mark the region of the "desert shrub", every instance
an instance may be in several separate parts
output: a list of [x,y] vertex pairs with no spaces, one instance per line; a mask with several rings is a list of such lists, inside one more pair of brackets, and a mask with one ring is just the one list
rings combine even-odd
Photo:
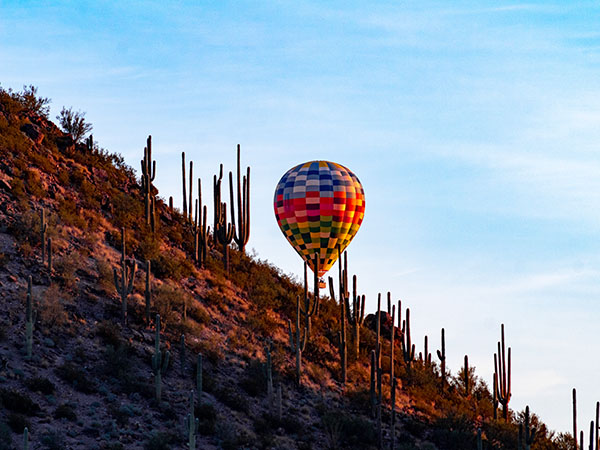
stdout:
[[[463,415],[451,416],[438,419],[435,423],[429,435],[429,440],[444,448],[475,448],[476,444],[476,436],[473,427],[472,421],[467,417]],[[508,448],[516,448],[516,442]]]
[[35,392],[39,392],[45,395],[49,395],[54,393],[55,387],[53,383],[49,379],[41,377],[34,377],[26,380],[25,384],[30,390]]
[[161,252],[156,259],[152,260],[152,266],[155,276],[159,278],[168,278],[177,281],[179,281],[192,275],[193,271],[193,264],[184,256],[182,256],[171,251],[167,252]]
[[11,430],[7,424],[3,422],[0,422],[0,450],[13,450],[12,441],[12,434]]
[[186,309],[188,304],[191,303],[188,293],[178,286],[164,283],[154,289],[153,296],[153,301],[155,309],[160,316],[162,321],[165,325],[174,323],[177,318],[175,312],[179,312],[181,317],[185,319]]
[[40,440],[46,450],[64,450],[67,448],[65,442],[64,436],[57,430],[49,430],[43,434]]
[[249,329],[260,336],[267,337],[272,336],[274,332],[279,326],[274,313],[271,309],[257,310],[255,309],[250,312],[247,317],[247,325]]
[[28,395],[19,392],[15,390],[10,390],[3,387],[0,391],[0,404],[8,410],[30,416],[37,414],[40,410],[39,405],[32,400]]
[[72,405],[68,404],[63,404],[58,406],[55,410],[54,414],[54,418],[58,419],[62,419],[62,418],[66,419],[70,421],[74,421],[78,418]]
[[343,448],[364,448],[377,443],[376,430],[372,422],[360,416],[349,415],[340,410],[327,410],[321,417],[321,425],[326,435],[329,438],[331,447],[337,446]]
[[97,271],[99,276],[97,286],[105,293],[114,293],[115,291],[113,273],[113,269],[109,263],[104,260],[96,260],[96,265]]
[[137,249],[136,255],[139,259],[143,261],[150,260],[155,260],[159,257],[160,249],[160,240],[155,233],[143,233],[139,241]]
[[249,405],[248,401],[245,396],[242,395],[232,388],[228,386],[223,386],[214,393],[216,398],[222,403],[232,409],[244,413],[249,413]]
[[56,273],[60,277],[60,281],[62,285],[68,288],[73,288],[76,283],[76,272],[82,260],[82,256],[80,252],[74,252],[55,258],[55,262],[53,262],[53,267]]
[[211,321],[211,317],[206,309],[203,305],[196,301],[192,301],[188,308],[188,316],[195,321],[200,324],[207,324]]
[[144,450],[169,450],[172,448],[171,444],[174,440],[172,434],[163,432],[155,432],[144,442]]
[[111,197],[111,201],[113,208],[114,225],[118,228],[123,228],[130,229],[138,225],[140,221],[140,217],[144,217],[144,209],[143,202],[140,200],[127,193],[117,191]]
[[267,392],[267,387],[266,366],[259,360],[251,360],[246,366],[242,375],[240,386],[245,392],[254,397]]
[[20,103],[25,110],[31,113],[37,114],[46,118],[47,118],[50,110],[49,104],[52,101],[48,98],[45,98],[38,95],[38,91],[36,86],[31,85],[23,87],[23,91],[13,94],[15,99]]
[[215,432],[215,427],[217,420],[217,416],[215,408],[212,403],[205,403],[199,402],[195,407],[195,415],[199,422],[199,433],[206,435],[213,435]]
[[40,318],[43,324],[49,329],[53,329],[64,326],[68,321],[68,315],[64,307],[64,298],[68,295],[55,284],[54,284],[45,290],[43,297],[43,301],[39,303]]
[[55,370],[55,371],[60,378],[72,386],[78,391],[83,393],[90,394],[96,392],[96,386],[94,381],[90,379],[85,371],[80,367],[70,362],[66,362]]
[[7,422],[12,431],[21,435],[26,427],[31,431],[31,425],[28,419],[24,415],[17,413],[9,413],[7,416]]
[[57,213],[62,223],[67,225],[72,226],[85,230],[86,228],[86,223],[81,214],[74,199],[67,197],[60,197],[58,204],[58,209]]
[[31,170],[26,169],[23,173],[24,179],[25,177],[26,188],[29,194],[39,198],[43,198],[46,196],[46,192],[43,187],[39,173],[37,171]]
[[103,344],[111,346],[115,348],[121,344],[121,339],[119,327],[112,321],[107,320],[98,323],[96,327],[96,335],[102,340]]

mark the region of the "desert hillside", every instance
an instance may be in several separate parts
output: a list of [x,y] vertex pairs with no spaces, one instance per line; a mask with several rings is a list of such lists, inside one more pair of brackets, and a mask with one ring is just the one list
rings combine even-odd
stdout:
[[[0,449],[318,449],[574,449],[571,436],[550,432],[534,413],[510,409],[510,351],[498,350],[498,387],[479,378],[472,367],[446,367],[442,333],[427,340],[410,334],[410,322],[427,319],[410,316],[408,307],[382,293],[380,313],[361,310],[360,293],[353,288],[352,260],[339,281],[337,266],[333,270],[333,299],[328,286],[314,299],[312,272],[303,280],[291,279],[267,261],[258,260],[244,248],[250,223],[232,230],[230,213],[212,217],[223,203],[227,212],[231,208],[228,171],[233,170],[233,197],[253,194],[248,179],[248,192],[234,188],[247,171],[228,167],[217,185],[203,179],[201,199],[194,179],[187,211],[178,210],[156,190],[151,180],[162,175],[152,158],[152,138],[140,135],[141,179],[122,157],[102,148],[100,141],[67,133],[49,120],[44,100],[32,89],[15,92],[0,89],[0,342]],[[249,220],[234,200],[235,224]]]

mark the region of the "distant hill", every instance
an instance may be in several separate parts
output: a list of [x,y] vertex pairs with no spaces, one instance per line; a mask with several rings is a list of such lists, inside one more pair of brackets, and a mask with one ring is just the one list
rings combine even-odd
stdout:
[[[33,92],[0,91],[0,307],[0,449],[24,449],[24,428],[31,449],[187,449],[191,439],[197,449],[389,449],[393,441],[396,449],[478,449],[478,429],[484,449],[518,449],[518,424],[525,422],[524,412],[508,411],[508,421],[503,420],[501,407],[495,420],[491,388],[471,369],[452,375],[447,367],[444,380],[436,350],[440,348],[440,337],[430,338],[428,354],[423,354],[420,337],[411,336],[419,347],[412,358],[408,344],[409,326],[395,328],[386,301],[380,316],[381,382],[371,379],[371,354],[377,343],[377,315],[367,314],[360,328],[359,355],[355,355],[351,280],[345,328],[347,363],[345,385],[340,361],[341,309],[336,300],[322,295],[301,359],[300,381],[297,385],[296,353],[290,349],[289,326],[296,347],[296,297],[304,304],[304,287],[267,262],[239,251],[235,244],[229,245],[230,273],[224,269],[222,243],[215,243],[211,184],[204,182],[203,200],[210,199],[206,236],[195,222],[161,198],[149,179],[140,181],[122,158],[103,149],[91,138],[79,144],[48,119],[44,101]],[[569,435],[552,433],[532,413],[530,421],[537,430],[532,449],[574,449]],[[391,429],[391,330],[394,334],[395,424]],[[151,299],[147,310],[146,261],[150,262]],[[160,315],[160,341],[156,350],[156,315]],[[227,177],[221,197],[229,201]],[[305,317],[300,317],[300,342],[304,333]],[[198,354],[202,359],[201,384],[198,375]],[[336,272],[335,295],[340,299]],[[165,176],[157,166],[156,177]],[[206,257],[201,253],[206,238]],[[408,321],[405,309],[400,319]]]

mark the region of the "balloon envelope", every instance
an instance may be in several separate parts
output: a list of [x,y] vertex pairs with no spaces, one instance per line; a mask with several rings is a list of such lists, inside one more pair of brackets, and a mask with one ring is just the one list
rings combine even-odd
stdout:
[[311,161],[296,166],[288,171],[280,180],[275,190],[274,203],[275,214],[280,228],[289,242],[314,271],[314,253],[319,254],[319,277],[329,270],[338,258],[337,246],[342,253],[358,231],[363,219],[365,207],[364,190],[356,175],[342,165],[327,161]]

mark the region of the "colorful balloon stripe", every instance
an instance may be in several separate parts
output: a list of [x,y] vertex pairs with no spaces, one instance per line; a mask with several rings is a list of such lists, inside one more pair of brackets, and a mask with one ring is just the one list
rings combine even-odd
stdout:
[[342,165],[326,161],[311,161],[292,168],[282,177],[276,188],[274,199],[275,214],[279,225],[286,238],[313,270],[314,253],[319,253],[319,277],[327,272],[338,258],[337,247],[343,252],[358,231],[364,217],[365,203],[364,190],[356,175]]

